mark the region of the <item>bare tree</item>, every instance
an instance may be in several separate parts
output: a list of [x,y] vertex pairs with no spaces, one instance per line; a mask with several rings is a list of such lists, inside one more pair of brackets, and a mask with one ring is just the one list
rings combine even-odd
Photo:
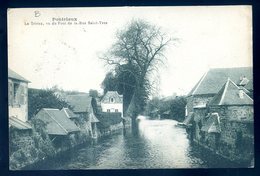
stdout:
[[134,92],[127,112],[132,118],[136,118],[144,109],[147,100],[152,91],[156,87],[152,84],[154,81],[150,79],[155,77],[153,76],[157,74],[159,69],[165,62],[166,58],[163,54],[166,48],[173,39],[167,37],[164,33],[162,33],[160,28],[156,26],[152,25],[147,22],[143,20],[132,20],[130,24],[126,26],[126,28],[117,32],[116,37],[116,42],[112,46],[109,51],[102,56],[101,59],[105,60],[107,64],[112,65],[115,71],[121,73],[123,72],[132,75],[135,79],[135,85],[132,85],[134,89]]

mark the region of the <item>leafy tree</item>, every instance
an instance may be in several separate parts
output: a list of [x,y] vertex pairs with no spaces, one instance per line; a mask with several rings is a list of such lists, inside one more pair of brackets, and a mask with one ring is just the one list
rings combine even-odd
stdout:
[[171,117],[174,117],[172,118],[178,121],[183,121],[185,118],[185,109],[187,102],[186,97],[182,96],[176,98],[171,102],[170,109],[171,113]]
[[104,90],[104,94],[108,91],[116,91],[120,94],[123,94],[123,101],[124,113],[125,113],[131,101],[131,99],[133,95],[134,90],[135,78],[130,74],[121,70],[124,68],[129,66],[127,65],[122,65],[120,69],[117,69],[113,72],[115,73],[109,72],[108,72],[103,82],[102,83],[102,87]]
[[54,108],[61,109],[64,107],[70,107],[67,102],[63,100],[56,94],[55,95],[55,91],[51,89],[28,89],[28,113],[29,119],[35,115],[36,114],[43,108]]
[[118,82],[116,77],[112,72],[108,72],[105,77],[101,85],[104,91],[104,93],[105,95],[107,91],[114,91],[118,90]]
[[[164,34],[159,27],[152,25],[147,22],[143,20],[133,20],[126,28],[119,31],[116,36],[117,41],[112,45],[111,49],[100,58],[106,60],[106,63],[112,66],[115,72],[119,73],[120,76],[124,75],[123,73],[130,75],[134,80],[133,82],[131,81],[129,86],[132,86],[133,92],[129,105],[128,109],[128,113],[131,117],[136,118],[140,113],[144,111],[146,103],[154,88],[153,80],[152,79],[166,59],[163,53],[167,45],[170,43],[171,39]],[[124,85],[126,85],[129,83],[129,79],[123,79]]]

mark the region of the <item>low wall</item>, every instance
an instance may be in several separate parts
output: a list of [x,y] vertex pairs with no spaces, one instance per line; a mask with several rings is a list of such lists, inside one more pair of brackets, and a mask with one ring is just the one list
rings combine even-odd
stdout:
[[231,161],[233,161],[237,163],[242,163],[250,165],[254,159],[254,142],[253,123],[245,123],[233,121],[227,121],[221,125],[221,133],[212,133],[200,132],[200,138],[193,138],[193,141],[200,145],[225,158]]

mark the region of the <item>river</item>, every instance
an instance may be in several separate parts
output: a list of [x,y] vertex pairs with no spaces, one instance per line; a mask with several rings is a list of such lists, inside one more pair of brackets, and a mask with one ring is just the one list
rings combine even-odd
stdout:
[[219,168],[234,167],[235,165],[218,157],[196,145],[190,143],[187,137],[187,134],[184,128],[176,126],[177,121],[171,120],[149,120],[141,119],[138,124],[139,128],[138,132],[133,133],[131,130],[122,131],[112,135],[99,139],[95,142],[67,152],[62,156],[58,157],[54,160],[49,161],[44,164],[36,165],[32,169],[121,169],[156,168]]

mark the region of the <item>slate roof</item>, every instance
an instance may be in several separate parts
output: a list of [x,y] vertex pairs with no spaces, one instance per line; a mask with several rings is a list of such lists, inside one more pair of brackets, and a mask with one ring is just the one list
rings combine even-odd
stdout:
[[220,133],[221,131],[220,122],[220,118],[218,114],[219,113],[211,113],[209,117],[203,126],[202,125],[201,131],[203,131],[209,133]]
[[9,68],[8,69],[8,78],[9,78],[21,81],[29,83],[31,81],[29,81],[20,75]]
[[15,117],[11,116],[10,118],[9,116],[9,127],[11,126],[20,130],[26,130],[30,129],[28,130],[32,129],[31,125],[29,123],[21,121],[21,120]]
[[65,97],[65,101],[66,101],[72,106],[74,114],[75,113],[89,112],[89,110],[91,107],[91,105],[92,97],[91,97],[87,94],[79,94],[75,95],[68,95]]
[[244,87],[249,90],[253,90],[253,71],[252,67],[238,67],[236,68],[217,68],[211,69],[206,73],[203,76],[199,81],[193,88],[189,93],[188,96],[195,95],[201,95],[214,94],[218,93],[218,92],[225,83],[228,78],[229,78],[234,81],[237,85],[242,82],[241,78],[245,77],[248,81],[246,81],[247,83]]
[[63,111],[61,111],[58,109],[53,109],[43,108],[36,116],[44,122],[46,123],[46,127],[48,134],[57,135],[66,135],[72,132],[80,131],[79,130],[79,129],[75,124],[75,123],[70,120]]
[[62,108],[62,110],[60,111],[64,112],[69,119],[73,118],[77,118],[78,116],[78,115],[74,113],[68,108]]
[[[246,94],[244,90],[240,88],[230,79],[229,78],[220,90],[213,98],[209,103],[209,105],[253,105],[253,100]],[[242,94],[242,97],[240,97],[240,94]]]
[[107,91],[107,92],[104,96],[101,101],[103,103],[111,103],[109,100],[109,98],[114,98],[114,102],[112,103],[123,103],[123,95],[119,95],[117,91]]

